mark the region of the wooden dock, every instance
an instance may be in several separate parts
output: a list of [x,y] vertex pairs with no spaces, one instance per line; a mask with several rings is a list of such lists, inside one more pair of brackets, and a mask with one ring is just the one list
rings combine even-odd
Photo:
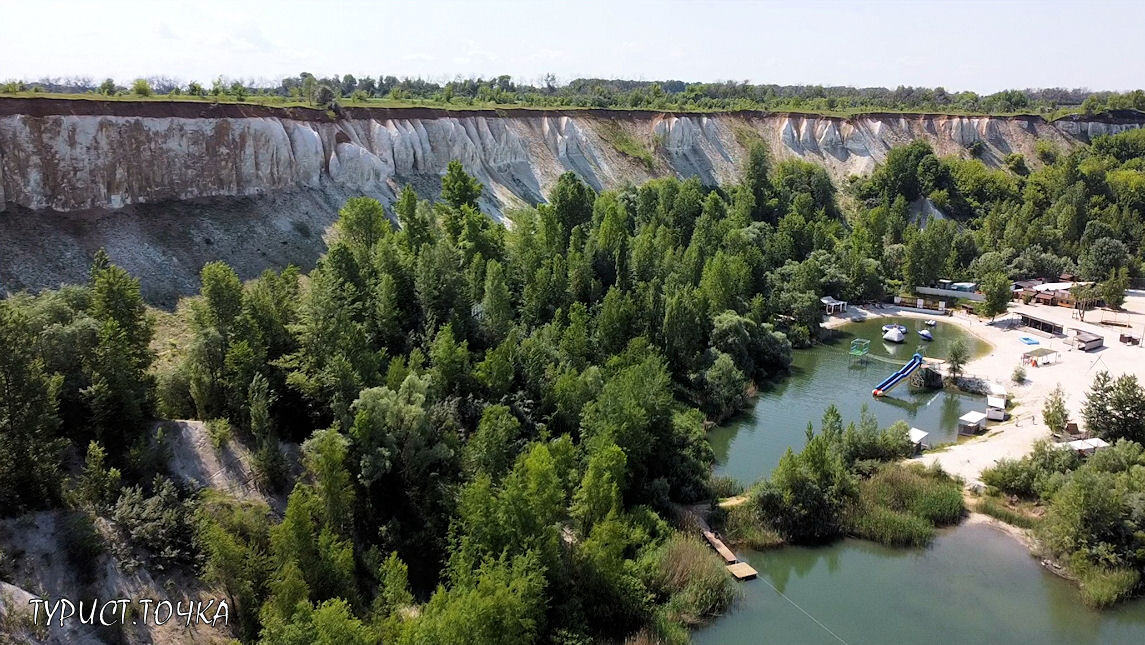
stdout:
[[747,563],[743,562],[738,562],[738,563],[727,565],[726,568],[736,579],[741,581],[755,579],[757,576],[757,571]]
[[726,568],[736,579],[741,581],[753,579],[757,577],[757,571],[747,563],[739,561],[737,556],[711,531],[704,527],[701,531],[704,538],[716,551],[724,560],[726,564]]
[[738,557],[710,530],[704,529],[702,535],[724,560],[728,565],[738,563]]
[[[725,569],[738,580],[742,581],[756,578],[758,573],[750,564],[740,561],[733,551],[725,545],[723,541],[711,530],[703,514],[692,511],[687,511],[689,517],[693,518],[703,537],[709,544],[725,561]],[[728,502],[740,503],[747,498],[733,499]]]

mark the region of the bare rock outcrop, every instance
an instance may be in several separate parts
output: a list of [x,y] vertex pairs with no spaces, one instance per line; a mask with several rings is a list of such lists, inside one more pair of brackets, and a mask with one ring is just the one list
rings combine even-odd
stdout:
[[[0,210],[10,214],[0,218],[0,290],[50,286],[82,277],[72,266],[89,256],[92,244],[124,248],[137,272],[163,276],[177,292],[185,292],[202,261],[219,258],[255,271],[285,259],[305,265],[321,251],[324,230],[347,195],[368,195],[390,204],[406,183],[425,196],[435,196],[448,163],[455,158],[486,187],[481,206],[495,218],[512,206],[542,202],[561,173],[572,171],[598,191],[663,175],[696,176],[709,185],[736,179],[749,141],[762,140],[777,159],[798,158],[821,164],[836,178],[871,172],[894,146],[925,138],[939,155],[968,155],[968,146],[982,141],[982,160],[999,165],[1007,153],[1022,151],[1035,166],[1034,143],[1046,138],[1067,149],[1101,135],[1142,127],[1140,113],[1066,118],[1051,122],[1037,117],[975,117],[911,114],[870,114],[846,118],[801,114],[760,113],[664,114],[643,111],[519,110],[345,109],[340,116],[309,109],[209,103],[83,101],[46,99],[0,99]],[[260,254],[253,258],[240,249],[224,251],[245,219],[252,236],[242,244]],[[615,148],[617,132],[649,153],[644,159],[634,157]],[[155,218],[156,209],[163,214],[190,213],[183,231],[172,231],[169,218]],[[195,244],[196,238],[213,247],[191,252],[173,245]],[[307,229],[306,242],[289,231]],[[155,221],[137,221],[132,214],[145,214]],[[300,239],[307,248],[287,253]]]

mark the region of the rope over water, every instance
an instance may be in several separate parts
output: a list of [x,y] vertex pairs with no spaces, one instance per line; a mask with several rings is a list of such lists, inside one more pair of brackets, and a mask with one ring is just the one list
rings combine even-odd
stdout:
[[773,585],[764,577],[757,578],[762,581],[775,591],[779,596],[783,598],[802,613],[828,633],[844,645],[849,645],[849,643],[808,612]]

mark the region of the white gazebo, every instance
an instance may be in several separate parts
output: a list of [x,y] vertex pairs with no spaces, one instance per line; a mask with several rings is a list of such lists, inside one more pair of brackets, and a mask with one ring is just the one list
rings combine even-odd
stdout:
[[846,311],[848,306],[848,302],[838,300],[830,296],[825,296],[820,298],[821,303],[824,305],[826,313],[829,315],[839,312]]
[[985,421],[988,417],[985,413],[978,411],[970,411],[960,417],[958,424],[958,430],[959,434],[979,434],[985,430]]

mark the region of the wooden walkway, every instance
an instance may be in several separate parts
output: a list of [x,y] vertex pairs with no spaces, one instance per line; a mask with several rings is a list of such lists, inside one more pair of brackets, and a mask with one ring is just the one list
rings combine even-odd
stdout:
[[725,545],[721,539],[711,531],[707,524],[702,518],[698,517],[702,536],[725,561],[727,570],[738,580],[749,580],[757,577],[757,571],[747,563],[740,561],[733,551]]
[[728,564],[734,564],[739,561],[737,557],[711,530],[702,529],[702,535],[724,560]]

